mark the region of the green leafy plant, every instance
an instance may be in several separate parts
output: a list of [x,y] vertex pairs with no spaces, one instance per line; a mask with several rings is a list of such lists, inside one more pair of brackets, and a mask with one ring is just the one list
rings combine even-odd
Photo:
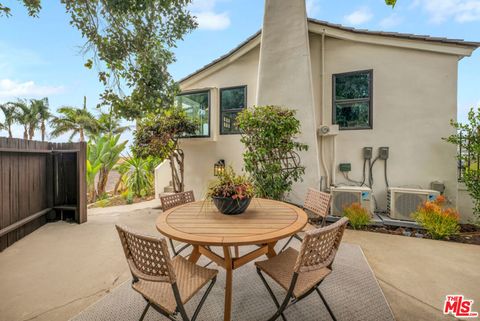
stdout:
[[293,183],[301,180],[306,168],[300,164],[300,158],[297,152],[308,150],[308,145],[296,141],[296,137],[300,132],[300,121],[295,118],[295,111],[277,106],[258,106],[242,111],[237,117],[237,123],[242,132],[241,142],[246,146],[243,155],[245,171],[249,173],[255,187],[256,194],[260,197],[282,200],[287,193],[291,191]]
[[106,207],[110,204],[110,200],[107,198],[101,198],[103,199],[99,199],[96,203],[97,206],[102,208]]
[[187,115],[184,110],[178,107],[173,107],[158,114],[152,114],[138,122],[134,135],[134,144],[133,149],[134,153],[140,157],[144,157],[152,156],[160,160],[169,159],[171,168],[173,188],[175,192],[182,192],[184,189],[184,155],[183,151],[179,146],[179,140],[182,136],[194,134],[198,126],[196,122],[190,119]]
[[480,171],[477,165],[465,166],[469,161],[469,157],[474,154],[477,158],[477,161],[480,161],[480,109],[471,108],[468,114],[468,123],[461,123],[451,120],[451,125],[456,129],[457,133],[443,139],[454,144],[463,152],[458,154],[458,160],[461,166],[464,166],[462,179],[469,193],[473,200],[474,206],[473,210],[474,216],[474,223],[478,225],[480,224]]
[[246,198],[250,198],[254,196],[254,191],[253,186],[251,182],[247,176],[243,175],[238,175],[234,172],[233,168],[229,166],[223,172],[219,174],[218,178],[209,185],[207,193],[207,197],[210,199],[216,197],[222,197],[235,199],[242,200]]
[[131,204],[133,204],[134,200],[134,195],[132,193],[128,192],[126,198],[126,203],[130,205]]
[[122,163],[115,167],[121,174],[127,188],[129,192],[138,197],[144,197],[152,194],[154,185],[154,169],[159,163],[158,159],[150,156],[144,159],[136,156],[130,156],[130,155],[124,159]]
[[421,205],[417,211],[412,216],[427,232],[433,239],[444,239],[459,233],[459,213],[454,209],[444,207],[445,199],[443,196],[439,196],[435,201],[428,201]]
[[345,216],[349,219],[349,223],[352,228],[356,230],[358,229],[362,229],[363,228],[369,224],[371,220],[371,216],[370,215],[366,209],[362,207],[360,203],[354,203],[349,206],[344,208],[343,211],[343,215]]

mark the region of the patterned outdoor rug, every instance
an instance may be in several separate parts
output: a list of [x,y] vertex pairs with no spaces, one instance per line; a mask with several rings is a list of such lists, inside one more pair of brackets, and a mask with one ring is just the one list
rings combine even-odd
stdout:
[[[364,321],[387,321],[394,320],[391,310],[375,277],[366,260],[360,247],[356,245],[342,243],[334,264],[333,272],[326,279],[320,288],[336,317],[338,321],[347,320]],[[275,313],[275,306],[267,291],[256,272],[252,262],[234,271],[234,282],[232,316],[232,320],[239,321],[265,321]],[[75,321],[130,321],[139,319],[146,304],[141,295],[131,289],[131,282],[124,283],[100,300],[70,320]],[[332,320],[318,295],[314,292],[308,297],[286,310],[285,315],[289,321]],[[223,320],[225,274],[223,269],[219,268],[218,278],[197,319],[207,321]],[[186,305],[187,313],[191,316],[203,293],[203,289]],[[144,320],[152,321],[156,320],[160,321],[167,320],[151,307]],[[279,300],[283,300],[286,293],[267,278]],[[203,256],[199,263],[208,262]],[[208,267],[215,268],[213,263]]]

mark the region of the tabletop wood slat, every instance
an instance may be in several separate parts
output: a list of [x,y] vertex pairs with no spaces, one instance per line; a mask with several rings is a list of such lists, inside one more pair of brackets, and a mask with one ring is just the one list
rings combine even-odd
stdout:
[[210,201],[201,201],[190,203],[171,209],[160,215],[157,221],[157,229],[163,234],[173,239],[191,244],[231,246],[269,243],[290,236],[301,230],[307,222],[307,215],[303,210],[295,206],[282,202],[263,199],[253,199],[249,207],[245,213],[238,215],[225,215],[219,212]]

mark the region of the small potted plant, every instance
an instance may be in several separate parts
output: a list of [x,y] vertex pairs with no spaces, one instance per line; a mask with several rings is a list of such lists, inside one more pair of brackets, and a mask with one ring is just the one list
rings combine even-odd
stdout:
[[244,175],[237,175],[234,171],[232,167],[228,167],[221,173],[219,173],[217,179],[211,183],[208,189],[207,197],[213,200],[213,202],[219,211],[224,214],[231,215],[241,214],[247,209],[254,194],[253,186],[250,180]]

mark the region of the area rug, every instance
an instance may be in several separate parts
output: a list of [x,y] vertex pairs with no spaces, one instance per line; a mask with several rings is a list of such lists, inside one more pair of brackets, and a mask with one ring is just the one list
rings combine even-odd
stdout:
[[[356,245],[342,243],[333,266],[333,272],[322,284],[320,288],[338,321],[387,321],[394,320],[393,314],[373,273],[360,247]],[[276,311],[274,304],[256,272],[252,262],[234,271],[234,282],[232,316],[232,320],[239,321],[264,321],[269,319]],[[75,321],[130,321],[139,319],[145,306],[145,302],[141,296],[131,288],[130,282],[125,282],[103,298],[70,320]],[[286,310],[285,314],[288,320],[297,321],[332,320],[318,295],[314,292],[308,297]],[[215,285],[197,319],[207,321],[223,320],[225,274],[223,269],[219,268],[220,272]],[[168,320],[151,307],[144,319],[148,321],[159,321]],[[186,306],[187,313],[191,316],[203,293],[202,289]],[[280,301],[284,298],[285,292],[269,279],[268,280]],[[202,257],[200,264],[208,261]],[[209,268],[215,268],[215,264],[211,264]]]

